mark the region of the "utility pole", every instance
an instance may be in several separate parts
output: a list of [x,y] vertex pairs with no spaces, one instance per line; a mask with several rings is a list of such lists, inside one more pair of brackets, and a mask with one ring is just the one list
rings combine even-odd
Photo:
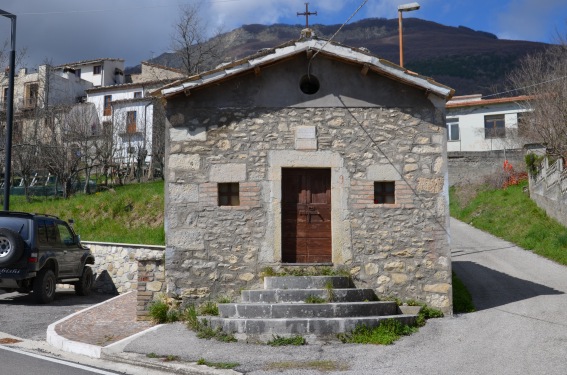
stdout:
[[6,128],[5,159],[4,188],[4,194],[3,211],[9,211],[10,184],[11,168],[12,131],[13,127],[13,116],[14,84],[15,69],[16,29],[16,15],[10,13],[0,9],[0,15],[11,19],[11,41],[9,81],[8,99],[7,108],[7,124]]

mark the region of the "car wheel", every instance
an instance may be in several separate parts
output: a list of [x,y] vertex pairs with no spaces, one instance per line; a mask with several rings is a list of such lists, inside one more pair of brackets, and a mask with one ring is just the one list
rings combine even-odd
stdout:
[[23,253],[24,249],[24,242],[21,236],[17,233],[11,230],[4,228],[0,228],[0,266],[7,266],[18,261],[21,257]]
[[50,269],[41,269],[34,281],[33,288],[33,293],[35,301],[38,303],[46,304],[52,302],[55,296],[56,282],[56,278],[54,272]]
[[81,277],[79,282],[75,283],[75,293],[80,296],[87,296],[91,294],[92,289],[94,282],[94,278],[92,270],[90,266],[85,266]]

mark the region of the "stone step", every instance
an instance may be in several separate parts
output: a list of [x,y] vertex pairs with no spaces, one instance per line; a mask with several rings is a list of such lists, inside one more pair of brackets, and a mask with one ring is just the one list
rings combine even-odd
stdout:
[[264,289],[325,289],[330,287],[335,288],[353,288],[350,277],[346,276],[279,276],[275,277],[271,276],[266,276],[264,279]]
[[274,319],[288,318],[343,318],[373,316],[394,315],[398,313],[398,307],[395,302],[383,301],[376,302],[358,302],[336,303],[322,303],[318,304],[306,303],[293,303],[289,304],[279,303],[275,304],[259,303],[240,303],[218,304],[220,318]]
[[238,340],[250,340],[267,341],[271,339],[273,335],[285,336],[298,335],[306,336],[313,335],[318,338],[323,338],[336,339],[336,334],[350,332],[355,329],[357,325],[361,324],[371,327],[375,327],[385,320],[390,319],[395,319],[404,324],[410,325],[415,324],[416,319],[416,315],[394,315],[390,316],[375,316],[340,318],[304,318],[252,319],[208,317],[212,328],[220,327],[225,332],[234,334]]
[[[321,298],[326,300],[329,296],[329,291],[326,289],[273,289],[271,290],[243,290],[241,293],[241,302],[246,303],[304,303],[306,299],[310,296]],[[357,289],[352,288],[348,289],[332,289],[333,302],[375,301],[377,298],[373,289]]]

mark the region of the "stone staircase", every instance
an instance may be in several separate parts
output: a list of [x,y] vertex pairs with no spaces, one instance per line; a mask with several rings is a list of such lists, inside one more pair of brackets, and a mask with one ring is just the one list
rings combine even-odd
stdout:
[[[414,324],[417,317],[418,310],[403,313],[395,302],[378,301],[373,289],[358,289],[352,286],[350,278],[343,276],[289,276],[284,277],[264,277],[264,290],[245,290],[241,292],[241,303],[219,304],[219,316],[209,318],[212,328],[222,327],[223,331],[234,333],[238,341],[263,342],[271,340],[274,335],[285,336],[301,335],[311,342],[321,340],[336,339],[336,334],[352,331],[359,323],[372,327],[378,326],[384,319],[396,319],[405,324]],[[308,299],[326,302],[320,303],[305,303]]]

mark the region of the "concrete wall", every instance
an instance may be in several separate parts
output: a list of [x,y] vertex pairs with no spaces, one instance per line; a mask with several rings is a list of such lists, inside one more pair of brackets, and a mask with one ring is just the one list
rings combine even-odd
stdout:
[[529,183],[530,197],[539,207],[545,210],[548,215],[554,218],[565,226],[567,226],[567,176],[564,172],[564,164],[562,158],[551,164],[545,159],[536,175],[530,175]]
[[508,160],[512,165],[516,171],[525,171],[525,167],[524,154],[522,150],[507,150],[506,152],[502,151],[468,152],[448,152],[449,186],[474,183],[472,184],[482,183],[495,175],[503,172],[504,161]]
[[[436,106],[420,91],[372,73],[361,75],[360,68],[321,58],[313,63],[311,73],[319,79],[322,88],[315,95],[305,95],[299,88],[299,80],[306,72],[307,61],[302,53],[293,60],[262,69],[260,75],[246,74],[220,85],[191,91],[189,96],[182,95],[169,99],[167,105],[169,126],[166,150],[166,265],[167,292],[189,299],[213,298],[220,294],[238,294],[240,289],[261,286],[261,269],[267,266],[278,268],[281,264],[281,169],[287,167],[317,167],[331,169],[332,229],[332,258],[334,266],[348,268],[357,286],[374,288],[380,295],[420,300],[451,314],[451,266],[448,242],[448,186],[444,116],[444,104]],[[217,186],[218,182],[240,182],[243,200],[240,206],[217,206]],[[373,181],[396,181],[396,204],[373,204]],[[304,133],[313,134],[312,138],[302,139]]]

